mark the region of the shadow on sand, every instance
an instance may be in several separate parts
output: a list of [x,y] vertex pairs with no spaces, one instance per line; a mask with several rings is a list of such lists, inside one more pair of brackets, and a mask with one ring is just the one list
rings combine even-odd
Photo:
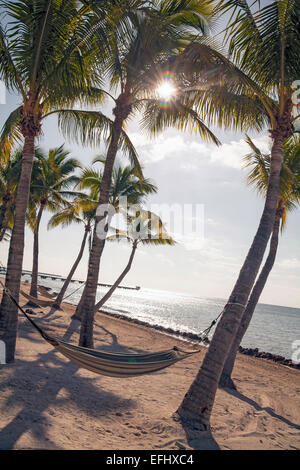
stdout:
[[232,389],[224,388],[223,390],[227,392],[229,394],[247,403],[255,408],[255,410],[259,411],[263,411],[269,414],[270,416],[279,420],[291,427],[297,430],[300,430],[300,425],[294,423],[280,415],[276,413],[275,412],[272,408],[268,407],[261,407],[257,402],[250,398],[244,395],[238,391]]
[[[110,392],[101,389],[100,383],[101,377],[97,375],[93,377],[83,377],[75,373],[80,369],[77,365],[66,361],[55,350],[45,353],[40,353],[35,361],[26,360],[26,357],[17,360],[12,365],[0,366],[0,368],[11,368],[10,373],[6,379],[1,381],[0,392],[4,392],[8,388],[13,392],[7,396],[3,405],[6,409],[11,409],[14,416],[6,426],[0,430],[0,449],[12,449],[23,434],[29,431],[38,442],[39,448],[46,449],[59,449],[58,445],[52,442],[47,432],[50,425],[50,416],[57,416],[62,411],[56,411],[65,403],[72,402],[72,406],[77,408],[79,414],[85,416],[86,421],[91,416],[100,418],[113,413],[133,409],[136,405],[135,400],[125,399],[120,395]],[[105,344],[100,345],[102,350],[122,352],[133,352],[133,349],[118,343],[117,337],[107,329],[97,325],[95,336],[96,340],[102,342],[104,338],[98,337],[101,330],[105,332]],[[22,322],[19,328],[19,336],[41,344],[41,339],[32,328],[30,324]],[[80,323],[76,320],[72,320],[69,325],[62,339],[69,342],[74,333],[78,331]],[[64,388],[67,392],[67,397],[61,398],[57,395]],[[50,327],[55,325],[55,317],[52,317]],[[107,334],[112,340],[107,344]],[[15,409],[20,409],[16,414]],[[137,353],[143,350],[136,350]]]

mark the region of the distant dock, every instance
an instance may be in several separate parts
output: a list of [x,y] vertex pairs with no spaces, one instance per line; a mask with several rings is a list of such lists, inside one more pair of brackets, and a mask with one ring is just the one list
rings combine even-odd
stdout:
[[[41,272],[38,274],[39,278],[44,279],[59,280],[63,282],[67,279],[62,276],[49,273],[43,273]],[[130,290],[140,290],[140,286],[125,286],[119,285],[118,288]],[[76,279],[72,279],[71,283],[75,283],[84,284],[85,281],[83,280]],[[22,270],[22,275],[26,275],[30,276],[32,275],[31,271],[27,270]],[[112,284],[100,283],[98,283],[98,286],[103,287],[112,287]],[[0,274],[5,274],[6,272],[6,268],[4,267],[0,267]]]

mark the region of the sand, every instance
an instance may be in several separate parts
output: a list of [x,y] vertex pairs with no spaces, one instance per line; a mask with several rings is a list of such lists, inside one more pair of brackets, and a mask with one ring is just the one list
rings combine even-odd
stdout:
[[[160,372],[142,377],[119,379],[96,375],[71,363],[47,344],[20,314],[19,335],[17,343],[15,364],[0,365],[0,449],[83,449],[121,450],[224,449],[300,449],[300,371],[260,358],[238,355],[233,375],[238,391],[218,390],[212,417],[212,432],[191,437],[180,424],[172,419],[172,415],[179,405],[199,369],[205,350]],[[106,351],[127,352],[155,351],[179,345],[188,348],[190,344],[147,327],[112,318],[102,313],[96,315],[95,334],[95,347]],[[69,304],[63,304],[63,310],[50,315],[48,310],[35,309],[34,318],[50,332],[77,345],[80,322],[70,320],[75,308]],[[21,297],[21,305],[26,300]]]

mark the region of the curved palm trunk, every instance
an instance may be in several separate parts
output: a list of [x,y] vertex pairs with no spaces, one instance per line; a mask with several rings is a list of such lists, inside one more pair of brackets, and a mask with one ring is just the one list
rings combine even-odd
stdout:
[[[10,243],[5,286],[13,295],[18,301],[22,271],[24,244],[24,237],[25,219],[29,196],[32,167],[34,155],[34,147],[35,139],[34,135],[25,136],[22,160],[21,172],[16,197],[14,226]],[[0,340],[4,341],[6,345],[6,363],[13,362],[14,358],[17,331],[18,315],[17,307],[13,304],[7,295],[3,294],[0,310]]]
[[269,275],[273,267],[277,253],[279,232],[281,216],[277,214],[275,221],[272,236],[270,243],[270,247],[268,256],[259,276],[253,288],[239,327],[236,337],[235,337],[231,347],[230,352],[225,363],[223,371],[220,379],[219,386],[235,389],[236,388],[232,380],[231,376],[237,354],[242,340],[247,330],[250,323],[258,301],[267,281]]
[[219,382],[224,365],[240,323],[249,296],[259,269],[269,239],[273,228],[279,192],[280,175],[283,153],[283,145],[286,134],[279,131],[275,133],[271,154],[271,162],[269,182],[264,209],[257,232],[230,297],[226,305],[200,369],[177,411],[177,416],[189,426],[197,430],[207,430],[210,426],[210,418]]
[[[79,345],[86,347],[93,348],[93,330],[95,302],[99,275],[100,263],[101,258],[105,244],[105,237],[99,238],[97,235],[97,228],[100,222],[104,220],[105,216],[101,217],[97,216],[95,225],[92,246],[89,258],[89,264],[85,290],[83,293],[83,299],[80,305],[82,313],[82,318]],[[100,192],[99,202],[99,206],[108,204],[113,168],[117,151],[123,123],[130,113],[131,107],[128,103],[128,93],[123,93],[119,98],[114,112],[115,116],[112,132],[111,140],[108,149],[104,169]]]
[[44,208],[44,204],[41,204],[38,213],[36,221],[36,226],[34,232],[33,254],[33,258],[32,275],[31,284],[30,295],[37,298],[38,293],[37,289],[38,283],[38,270],[39,248],[39,231],[40,223]]
[[90,229],[88,225],[85,229],[84,235],[78,255],[63,285],[61,290],[58,295],[55,301],[54,307],[59,308],[61,303],[63,300],[66,291],[80,262],[82,258],[84,251],[86,243],[86,242]]
[[[118,287],[122,281],[128,273],[130,271],[134,257],[137,247],[135,243],[132,248],[131,254],[129,258],[128,262],[125,268],[115,282],[108,291],[100,300],[95,306],[94,309],[94,313],[95,313],[100,310],[100,309],[111,296]],[[82,317],[80,315],[74,314],[72,318],[75,319],[81,320]],[[81,314],[82,316],[82,312],[81,310]]]
[[123,271],[112,286],[99,302],[95,305],[95,313],[100,310],[100,309],[111,296],[113,293],[117,288],[128,273],[130,271],[134,257],[137,247],[137,246],[134,242],[132,249],[130,257],[128,261],[127,265]]

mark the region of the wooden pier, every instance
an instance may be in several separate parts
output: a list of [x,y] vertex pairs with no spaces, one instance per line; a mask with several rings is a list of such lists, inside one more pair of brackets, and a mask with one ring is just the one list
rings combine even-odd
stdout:
[[[48,273],[39,273],[38,276],[42,279],[60,280],[63,282],[67,279],[59,275],[56,275]],[[130,290],[140,290],[140,286],[124,286],[120,285],[122,286],[118,286],[118,288]],[[71,282],[74,283],[84,284],[85,280],[73,279],[72,278]],[[98,286],[103,287],[108,287],[108,288],[112,287],[112,284],[98,283]],[[26,275],[30,276],[32,275],[31,271],[27,270],[23,270],[21,275]],[[0,266],[0,274],[2,273],[6,273],[6,268],[4,268]]]

